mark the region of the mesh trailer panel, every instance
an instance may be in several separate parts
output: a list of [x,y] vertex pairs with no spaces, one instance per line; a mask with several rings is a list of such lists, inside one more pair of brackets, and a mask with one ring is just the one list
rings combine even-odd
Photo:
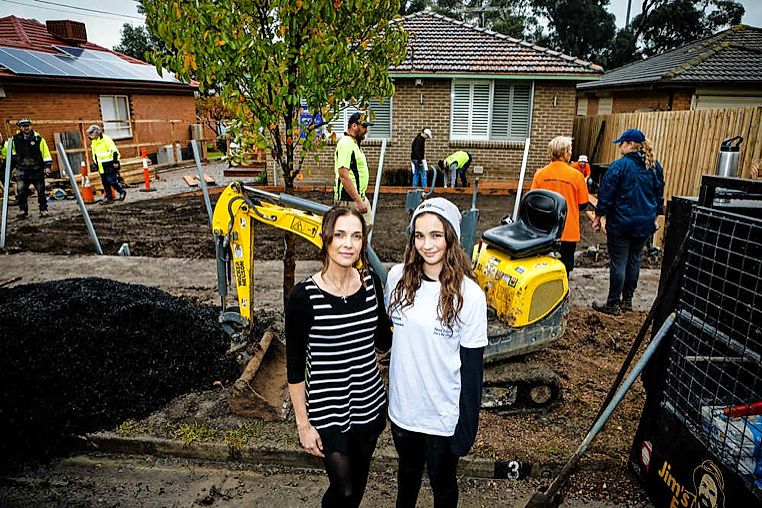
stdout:
[[681,420],[692,434],[750,485],[762,477],[762,416],[728,417],[723,410],[762,401],[762,296],[762,220],[725,211],[698,206],[693,211],[673,341],[667,365],[663,406]]

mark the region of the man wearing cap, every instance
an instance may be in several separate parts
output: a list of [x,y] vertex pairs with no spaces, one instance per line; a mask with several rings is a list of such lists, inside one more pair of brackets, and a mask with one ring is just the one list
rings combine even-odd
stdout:
[[45,176],[49,174],[52,166],[52,158],[47,144],[44,138],[32,129],[32,122],[27,117],[16,122],[20,129],[13,137],[13,143],[11,165],[16,171],[18,204],[20,209],[19,218],[28,218],[28,197],[30,193],[30,186],[34,186],[37,194],[40,216],[47,216],[47,197],[45,191]]
[[[438,163],[439,168],[443,171],[449,171],[452,189],[456,187],[456,181],[459,175],[462,187],[467,187],[466,172],[471,163],[471,154],[465,151],[456,151],[443,160],[439,160]],[[447,177],[447,173],[445,173],[445,180]]]
[[354,209],[361,213],[365,219],[367,232],[372,231],[373,221],[370,203],[365,194],[368,186],[369,172],[365,155],[360,147],[360,143],[368,132],[368,127],[373,125],[368,119],[365,112],[356,112],[350,116],[346,133],[337,143],[335,153],[334,205],[341,207]]
[[580,155],[577,161],[571,164],[572,167],[579,171],[583,175],[586,180],[590,177],[591,172],[589,163],[588,162],[588,157],[585,155]]
[[412,187],[427,187],[427,173],[428,169],[425,157],[425,141],[433,136],[430,129],[424,128],[416,136],[413,141],[411,152],[411,162],[413,175],[412,182]]
[[103,204],[109,204],[114,202],[112,187],[118,194],[120,202],[126,198],[126,192],[119,183],[117,177],[120,166],[120,154],[115,144],[111,138],[104,134],[100,126],[93,124],[87,130],[87,134],[91,141],[91,149],[93,157],[93,162],[90,168],[99,172],[104,189],[105,200]]

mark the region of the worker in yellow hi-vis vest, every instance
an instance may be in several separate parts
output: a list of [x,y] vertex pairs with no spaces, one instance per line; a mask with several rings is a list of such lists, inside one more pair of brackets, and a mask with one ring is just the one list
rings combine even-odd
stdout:
[[87,134],[91,141],[91,149],[93,157],[93,162],[90,169],[99,171],[104,189],[105,199],[102,203],[107,204],[113,203],[114,199],[113,197],[112,188],[118,193],[118,200],[123,201],[126,196],[126,190],[119,184],[117,176],[120,168],[120,154],[115,144],[111,138],[104,134],[100,126],[93,124],[87,130]]

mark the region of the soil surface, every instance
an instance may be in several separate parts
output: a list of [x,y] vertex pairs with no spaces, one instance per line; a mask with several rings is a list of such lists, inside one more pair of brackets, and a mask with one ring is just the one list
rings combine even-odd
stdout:
[[[114,255],[122,243],[129,243],[133,257],[94,256],[89,237],[76,208],[63,209],[52,218],[10,222],[8,237],[9,255],[0,256],[1,284],[16,276],[23,279],[8,285],[25,294],[32,291],[27,284],[87,275],[155,287],[186,299],[177,306],[190,305],[183,315],[214,316],[204,305],[217,305],[213,242],[201,195],[124,202],[116,205],[90,207],[104,252]],[[590,311],[590,300],[604,296],[609,282],[604,249],[589,257],[587,247],[605,242],[605,237],[584,227],[575,270],[571,283],[572,309],[565,335],[548,349],[522,359],[527,363],[552,367],[562,378],[563,402],[549,413],[502,416],[484,412],[473,455],[480,458],[561,465],[582,441],[656,293],[658,270],[643,270],[633,312],[614,318]],[[245,472],[230,464],[206,466],[154,458],[89,457],[65,460],[18,473],[0,486],[0,504],[8,506],[70,504],[117,504],[133,498],[135,504],[187,505],[211,496],[204,504],[256,504],[266,498],[269,505],[298,506],[317,501],[325,485],[324,475],[247,467]],[[225,403],[229,383],[220,376],[222,387],[195,386],[150,415],[117,413],[117,419],[104,421],[102,428],[126,435],[148,435],[193,441],[223,441],[255,446],[263,444],[299,449],[293,422],[266,425],[230,415]],[[600,505],[643,505],[646,496],[625,468],[643,402],[643,390],[637,382],[581,463],[581,471],[571,480],[569,506]],[[262,314],[277,320],[282,307],[281,232],[260,226],[257,230],[254,301]],[[404,246],[404,195],[381,195],[374,233],[374,247],[385,262],[399,262]],[[536,483],[461,479],[463,506],[508,506],[527,501]],[[496,225],[512,208],[511,196],[481,196],[478,205],[481,211],[480,230]],[[391,473],[373,473],[366,506],[389,506],[395,480]],[[296,280],[319,269],[315,260],[297,263]],[[211,356],[191,344],[182,352],[194,362]],[[306,242],[299,243],[299,259],[316,259],[316,249]],[[447,195],[463,209],[470,203],[470,195]],[[394,450],[387,430],[380,442],[380,452]],[[146,339],[140,346],[148,358],[155,345]],[[328,195],[314,193],[303,197],[327,203]],[[116,324],[122,331],[136,325],[134,319]],[[74,340],[93,342],[90,334],[80,333]],[[70,311],[67,322],[77,321],[79,313]],[[102,326],[108,331],[110,324],[101,317]],[[37,314],[49,318],[42,306]],[[72,380],[71,389],[82,389]],[[14,289],[0,289],[6,296]],[[13,360],[22,364],[26,356]],[[53,315],[60,321],[64,313]]]

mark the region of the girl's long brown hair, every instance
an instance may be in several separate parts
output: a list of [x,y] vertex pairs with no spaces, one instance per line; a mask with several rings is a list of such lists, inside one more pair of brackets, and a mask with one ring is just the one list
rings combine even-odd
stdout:
[[[451,225],[436,214],[431,214],[436,216],[443,225],[446,243],[446,248],[439,280],[441,284],[441,290],[437,310],[438,316],[451,331],[459,319],[459,314],[463,306],[462,285],[465,277],[475,280],[471,262],[463,249],[460,245],[456,234]],[[423,270],[424,260],[415,248],[415,223],[412,230],[405,250],[403,275],[394,289],[391,296],[389,310],[399,307],[403,309],[412,306],[417,292],[421,285],[424,274]]]
[[367,248],[367,234],[365,222],[363,215],[356,211],[351,209],[334,207],[327,211],[323,217],[321,229],[321,236],[322,244],[320,253],[322,264],[321,274],[325,274],[328,268],[330,260],[327,248],[332,243],[335,231],[335,225],[338,218],[343,216],[352,215],[358,218],[360,222],[362,231],[362,242],[358,260],[360,265],[358,267],[363,285],[368,265]]

